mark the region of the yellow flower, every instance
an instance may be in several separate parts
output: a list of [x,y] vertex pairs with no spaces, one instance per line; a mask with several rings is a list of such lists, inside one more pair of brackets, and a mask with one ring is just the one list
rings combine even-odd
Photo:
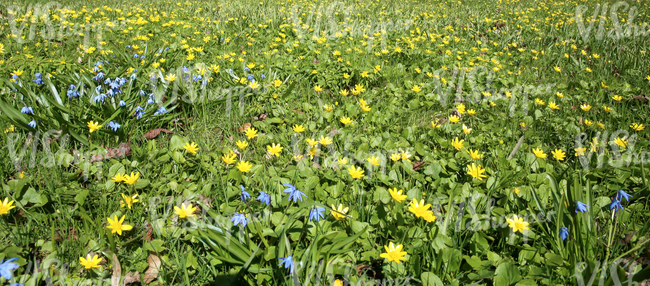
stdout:
[[338,208],[336,208],[333,204],[332,207],[331,214],[333,215],[336,220],[340,220],[345,219],[345,215],[349,210],[348,206],[344,208],[342,204],[339,204]]
[[345,90],[341,90],[343,91],[340,91],[340,94],[345,97],[345,96],[349,95],[349,91]]
[[252,168],[253,165],[247,161],[240,161],[236,166],[239,171],[244,173],[249,172]]
[[302,125],[294,125],[293,128],[292,128],[294,132],[299,133],[304,132],[305,130],[304,126]]
[[183,146],[184,149],[188,151],[188,153],[195,154],[196,154],[197,150],[198,150],[198,146],[193,142],[190,144],[189,142],[185,142],[187,143]]
[[107,218],[107,220],[109,224],[106,228],[112,229],[111,233],[117,233],[118,235],[122,235],[122,231],[127,231],[132,229],[133,227],[129,225],[123,224],[125,225],[122,224],[125,218],[124,214],[119,221],[116,215],[114,215],[113,219],[109,218]]
[[628,143],[628,141],[624,139],[622,139],[618,137],[615,139],[615,143],[619,146],[622,147],[626,147]]
[[237,147],[243,150],[244,149],[249,145],[247,141],[243,140],[245,141],[238,140],[236,143]]
[[412,89],[412,91],[416,92],[416,93],[421,91],[422,90],[421,87],[417,86],[419,85],[414,85]]
[[369,158],[367,158],[368,163],[369,161],[371,165],[378,166],[380,165],[380,161],[378,157],[373,156]]
[[367,105],[361,105],[361,107],[362,111],[367,112],[368,112],[372,109]]
[[123,182],[124,181],[126,176],[124,174],[118,173],[112,178],[112,181],[115,183]]
[[470,164],[472,165],[467,165],[468,170],[468,174],[474,178],[481,180],[486,177],[488,176],[484,175],[483,174],[486,170],[481,168],[481,165],[476,166],[475,163]]
[[274,156],[278,157],[280,153],[283,149],[283,148],[281,145],[281,144],[276,145],[274,142],[271,147],[271,145],[267,145],[267,152],[271,154],[272,155],[276,155]]
[[15,129],[14,125],[10,125],[7,129],[4,130],[4,133],[12,132],[16,130]]
[[332,144],[332,139],[326,136],[321,135],[321,137],[319,139],[319,143],[323,145],[324,146],[326,146]]
[[318,85],[317,84],[314,88],[315,91],[318,92],[322,91],[323,89]]
[[134,174],[132,171],[130,175],[125,175],[123,178],[125,183],[129,185],[132,185],[136,183],[140,175],[139,172],[134,175]]
[[333,284],[333,286],[344,286],[344,285],[343,281],[342,281],[338,279],[336,279]]
[[560,98],[563,98],[564,96],[564,94],[559,92],[556,92],[556,96]]
[[473,160],[478,160],[483,158],[484,156],[483,154],[479,154],[479,152],[478,150],[474,150],[471,149],[467,150],[468,153]]
[[459,113],[462,115],[463,114],[465,114],[465,108],[466,108],[464,104],[460,103],[462,104],[459,104],[456,108],[456,109],[458,112]]
[[604,82],[601,82],[602,89],[603,88],[608,88],[609,86],[608,87],[605,83],[604,85]]
[[477,112],[473,109],[471,109],[466,112],[470,115],[475,115],[476,113]]
[[471,133],[472,129],[473,128],[468,128],[467,126],[463,125],[463,132],[467,135]]
[[523,233],[524,230],[529,230],[529,226],[528,228],[529,223],[523,221],[523,218],[518,218],[517,215],[514,215],[514,219],[507,219],[510,228],[512,228],[512,230],[515,234],[518,231]]
[[559,161],[563,161],[565,159],[566,155],[566,154],[563,150],[559,149],[555,149],[555,150],[551,152],[554,158]]
[[575,156],[583,156],[586,154],[584,154],[586,150],[586,148],[582,147],[577,147],[579,148],[574,148],[575,154]]
[[176,80],[176,75],[174,74],[170,74],[172,73],[169,74],[165,76],[165,80],[170,81],[168,82],[172,82]]
[[515,194],[519,194],[521,192],[519,188],[515,187],[513,187],[513,191]]
[[236,154],[231,151],[231,153],[229,154],[225,154],[220,158],[228,165],[232,165],[236,160]]
[[585,125],[589,126],[593,125],[593,122],[589,120],[586,119],[584,123],[585,123]]
[[394,161],[399,161],[401,159],[401,155],[398,153],[393,154],[391,156],[391,160]]
[[248,128],[245,132],[245,136],[246,135],[248,139],[252,139],[258,136],[257,131],[256,129],[251,127],[252,128]]
[[434,121],[431,121],[431,127],[434,128],[440,128],[441,125],[436,124]]
[[318,144],[318,141],[310,138],[307,138],[306,141],[309,145],[313,147],[314,146]]
[[455,123],[459,122],[460,118],[455,115],[450,115],[448,119],[453,123]]
[[464,140],[459,140],[457,136],[456,138],[451,141],[452,146],[457,150],[461,150],[464,146],[463,145]]
[[275,88],[279,88],[281,86],[282,82],[281,80],[277,79],[272,82]]
[[583,104],[579,107],[584,111],[589,111],[591,108],[591,106],[587,104]]
[[249,85],[249,86],[251,89],[255,89],[259,88],[260,84],[256,81],[252,81],[254,82],[250,82]]
[[621,101],[622,100],[622,96],[618,95],[614,95],[612,98],[617,101]]
[[534,148],[533,150],[532,148],[532,151],[535,155],[537,158],[547,158],[547,154],[544,153],[544,151],[538,148]]
[[645,129],[645,126],[642,124],[632,123],[634,124],[630,125],[631,128],[636,131],[641,131]]
[[99,263],[103,260],[96,255],[95,254],[92,258],[90,255],[91,254],[87,254],[86,258],[82,257],[79,258],[80,262],[81,265],[85,267],[85,269],[97,268],[99,267]]
[[122,193],[121,195],[123,199],[120,201],[120,205],[121,207],[125,207],[125,206],[131,209],[133,203],[139,202],[139,200],[137,198],[138,195],[136,194],[130,197],[125,195]]
[[399,190],[398,192],[397,188],[391,189],[389,187],[389,192],[391,196],[395,201],[400,202],[404,201],[407,197],[407,195],[403,195],[403,190]]
[[340,165],[344,165],[348,163],[348,162],[347,158],[341,158],[338,160],[338,164]]
[[434,215],[432,211],[427,211],[423,217],[422,217],[425,221],[430,222],[434,222],[436,220],[436,216]]
[[179,216],[179,218],[194,217],[195,215],[193,214],[196,209],[195,207],[194,207],[190,204],[186,207],[183,203],[180,208],[176,206],[175,205],[174,210],[175,214]]
[[559,109],[559,107],[556,103],[552,102],[550,102],[548,106],[551,109],[555,110]]
[[409,159],[412,155],[407,151],[403,151],[401,154],[401,159],[405,161],[409,161]]
[[326,104],[326,105],[323,106],[324,109],[329,112],[330,111],[332,111],[333,107]]
[[408,253],[402,251],[403,247],[401,244],[397,246],[395,246],[393,242],[389,242],[389,246],[384,246],[387,253],[383,253],[379,256],[386,259],[390,262],[393,261],[397,263],[401,263],[402,260],[407,260],[404,256]]
[[354,179],[358,179],[364,176],[364,170],[363,170],[359,167],[352,166],[348,168],[349,175],[350,174]]
[[608,106],[603,106],[604,111],[608,112],[612,111],[612,108],[606,107]]
[[11,201],[10,202],[8,197],[6,197],[2,202],[0,205],[0,215],[3,215],[8,213],[11,209],[15,208],[15,206],[12,206],[14,202],[13,200]]
[[89,129],[89,133],[91,133],[99,129],[100,127],[98,123],[98,122],[89,121],[87,124],[87,126]]
[[425,202],[426,201],[422,200],[419,202],[415,199],[413,199],[408,209],[411,212],[417,217],[424,217],[431,206],[431,204],[426,204],[425,206]]
[[352,123],[353,120],[352,119],[348,117],[342,116],[340,120],[340,122],[344,124],[345,125]]
[[557,72],[561,72],[561,68],[560,68],[556,66],[555,65],[554,70]]
[[545,103],[545,102],[538,98],[536,98],[535,101],[537,105],[544,105]]

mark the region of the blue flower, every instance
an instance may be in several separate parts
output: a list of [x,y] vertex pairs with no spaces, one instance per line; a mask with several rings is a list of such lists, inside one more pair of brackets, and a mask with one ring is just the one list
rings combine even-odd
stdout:
[[134,58],[139,58],[140,57],[136,52],[134,55]]
[[120,100],[119,105],[118,103],[119,107],[125,107],[126,106],[126,102],[122,100]]
[[115,132],[117,132],[117,131],[121,126],[120,124],[112,121],[111,121],[105,126],[109,129],[111,129]]
[[17,264],[11,262],[16,260],[19,258],[11,258],[5,261],[4,259],[0,260],[0,277],[4,277],[7,281],[11,279],[12,277],[12,272],[13,270],[18,268],[20,266]]
[[319,221],[320,219],[324,218],[324,216],[322,212],[325,211],[325,208],[319,207],[318,208],[314,208],[310,211],[309,218],[310,221],[313,220]]
[[253,80],[254,76],[253,78],[253,75],[248,75],[247,78],[249,80]]
[[96,103],[102,102],[102,104],[106,97],[106,94],[100,94],[94,97],[93,98],[93,99],[95,102]]
[[290,184],[282,184],[286,187],[289,187],[282,192],[286,193],[290,193],[288,200],[291,201],[293,198],[294,203],[298,201],[299,199],[302,203],[302,199],[301,195],[302,196],[308,197],[305,194],[296,189],[296,187]]
[[246,202],[249,198],[250,200],[250,194],[244,190],[246,189],[241,185],[240,184],[241,192],[241,196],[240,196],[242,201]]
[[280,258],[278,259],[281,261],[278,265],[278,266],[282,266],[283,263],[285,269],[290,269],[290,273],[292,274],[294,270],[294,263],[292,259],[292,256],[286,256],[288,257]]
[[563,240],[561,241],[565,241],[568,236],[569,232],[568,234],[568,228],[566,227],[561,227],[559,233],[559,237]]
[[96,81],[100,81],[104,79],[104,74],[105,76],[104,72],[100,71],[97,75],[92,78],[92,79]]
[[126,47],[127,49],[131,49],[133,47],[131,45],[127,45]]
[[145,113],[143,108],[139,106],[137,106],[135,110],[134,117],[135,115],[136,119],[140,119]]
[[270,198],[269,194],[261,191],[259,191],[260,195],[255,199],[257,200],[264,203],[268,206],[270,205]]
[[143,96],[147,93],[143,90],[140,90],[139,93],[140,96]]
[[588,205],[583,203],[579,201],[578,200],[577,205],[575,211],[577,213],[579,211],[583,213],[587,211]]
[[620,201],[615,198],[613,198],[611,203],[610,204],[610,210],[615,209],[614,211],[625,209],[622,206]]
[[244,214],[236,213],[234,213],[232,220],[231,218],[231,222],[233,222],[234,226],[236,226],[240,224],[242,224],[243,227],[247,227],[246,226],[249,220]]
[[42,78],[42,74],[41,73],[37,73],[36,72],[35,77],[40,78]]
[[137,77],[138,76],[134,73],[130,76],[130,80],[135,80]]
[[33,114],[34,112],[33,113],[33,109],[34,108],[25,106],[21,109],[21,113],[28,114]]
[[167,112],[166,108],[165,107],[161,107],[155,111],[154,114],[155,115],[159,115],[166,114]]
[[104,82],[105,85],[109,85],[111,83],[111,79],[109,78],[107,78]]
[[95,90],[97,93],[100,93],[102,89],[102,86],[100,85],[96,87]]
[[188,72],[188,68],[185,66],[183,66],[182,69],[183,72],[186,73]]
[[247,67],[243,67],[245,68],[242,70],[246,71],[250,71],[251,70]]
[[266,79],[266,77],[263,73],[261,76],[261,79]]
[[629,202],[629,198],[632,197],[632,196],[628,194],[624,191],[620,190],[618,190],[616,197],[617,200],[622,201],[623,197],[624,198]]
[[36,129],[37,125],[35,120],[33,120],[27,124],[29,125],[29,126],[35,129]]

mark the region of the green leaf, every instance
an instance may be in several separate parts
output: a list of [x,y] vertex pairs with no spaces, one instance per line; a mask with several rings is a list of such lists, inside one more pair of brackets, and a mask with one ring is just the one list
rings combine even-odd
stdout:
[[422,285],[425,286],[444,286],[444,285],[442,281],[436,274],[429,272],[425,272],[421,274]]

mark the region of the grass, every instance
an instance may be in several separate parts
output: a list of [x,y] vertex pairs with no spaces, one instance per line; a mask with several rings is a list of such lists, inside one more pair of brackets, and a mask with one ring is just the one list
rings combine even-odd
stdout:
[[[4,35],[0,47],[0,122],[4,131],[1,155],[2,194],[15,208],[0,207],[0,258],[17,258],[18,267],[4,283],[74,285],[115,279],[129,285],[332,285],[405,280],[414,285],[569,285],[622,284],[647,280],[647,130],[633,124],[647,125],[650,78],[647,35],[609,36],[616,24],[610,16],[595,23],[587,39],[583,37],[597,4],[617,2],[509,1],[362,1],[179,2],[152,0],[103,3],[62,1],[43,15],[43,1],[23,1],[0,7]],[[638,13],[632,22],[640,27],[648,20],[647,3],[631,2],[617,10],[618,21],[625,25],[633,5]],[[133,227],[119,235],[106,228],[114,215]],[[398,262],[383,257],[391,243],[404,246]],[[79,262],[89,254],[98,256],[102,262],[88,270]],[[284,184],[292,184],[305,195],[299,200],[291,198]],[[577,5],[585,5],[584,28],[575,20]],[[132,184],[114,179],[117,174],[140,174]],[[182,217],[176,207],[196,207],[192,217]],[[284,146],[278,157],[267,152],[272,143]],[[128,155],[114,153],[122,142],[130,148]],[[355,179],[348,170],[355,165],[365,172]],[[200,149],[194,154],[183,146],[194,141]],[[290,255],[294,270],[278,264]],[[155,138],[145,139],[145,133],[164,128]],[[103,127],[90,133],[88,121],[96,122]],[[257,137],[247,138],[246,128],[258,129]],[[251,162],[251,171],[240,171],[240,162]],[[576,211],[577,201],[589,205],[584,213]],[[269,205],[256,199],[264,192],[270,197]],[[83,30],[94,25],[105,28],[91,31],[84,37]],[[104,126],[110,122],[122,125],[115,131]],[[24,106],[33,107],[33,114],[20,113]],[[228,154],[235,154],[235,163],[225,163]],[[514,225],[514,215],[523,218],[523,225]],[[394,187],[407,198],[390,195]],[[380,159],[377,167],[367,160],[374,156]],[[241,185],[251,197],[243,201]],[[294,132],[294,125],[303,125],[304,132]],[[462,146],[454,146],[453,139],[463,140]],[[565,158],[552,155],[560,148]],[[312,147],[305,139],[321,141]],[[547,157],[532,153],[538,147]],[[624,208],[611,210],[613,201]],[[472,172],[472,163],[484,172]],[[353,120],[343,125],[342,116]],[[625,200],[619,190],[632,196]]]

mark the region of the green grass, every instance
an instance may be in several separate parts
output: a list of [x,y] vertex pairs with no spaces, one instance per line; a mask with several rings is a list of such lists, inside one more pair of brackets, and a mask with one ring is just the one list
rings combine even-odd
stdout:
[[[138,276],[141,285],[331,285],[335,279],[357,285],[373,281],[405,281],[417,285],[594,285],[622,285],[647,279],[647,164],[648,130],[633,130],[632,123],[648,125],[650,85],[647,36],[608,37],[614,25],[611,18],[604,19],[604,37],[598,38],[599,21],[586,42],[575,19],[576,5],[587,5],[583,18],[590,19],[597,4],[607,3],[548,1],[367,1],[180,2],[154,1],[59,2],[46,18],[29,18],[28,11],[41,15],[42,1],[24,1],[0,7],[2,31],[0,124],[3,130],[0,168],[2,195],[17,206],[0,216],[0,258],[19,257],[10,283],[65,285]],[[94,78],[100,70],[109,78],[125,77],[119,93],[98,103],[92,98],[112,87]],[[404,246],[405,258],[399,264],[380,257],[390,243]],[[127,142],[131,155],[97,160],[89,159]],[[133,229],[112,235],[106,218],[123,217]],[[413,200],[429,205],[436,221],[430,222],[412,212]],[[633,196],[614,215],[609,206],[619,189]],[[633,21],[638,27],[649,20],[645,2],[628,2],[639,13]],[[253,169],[246,173],[222,160],[233,150],[237,162],[250,161]],[[531,224],[526,231],[513,233],[507,222],[514,214]],[[79,259],[91,253],[103,259],[98,268],[84,269]],[[197,208],[193,218],[180,218],[173,209],[185,203]],[[290,201],[283,184],[294,184],[305,196],[302,201]],[[314,158],[305,139],[319,140],[324,135],[332,139],[332,145],[319,144]],[[114,175],[140,173],[136,184],[113,183]],[[117,25],[100,33],[78,34],[94,24],[105,26],[108,21]],[[249,216],[247,227],[232,225],[235,212]],[[239,129],[249,122],[260,136],[249,139]],[[289,255],[296,265],[293,274],[278,263]],[[347,170],[351,165],[363,168],[365,177],[354,179]],[[481,181],[469,173],[473,163],[486,170]],[[250,75],[261,85],[254,90],[238,80]],[[285,147],[277,156],[268,155],[266,147],[274,143]],[[310,222],[309,212],[323,207],[323,220]],[[122,196],[138,195],[131,208],[121,206]],[[336,220],[331,207],[348,208],[344,219]],[[144,134],[159,127],[167,130],[149,141]],[[408,197],[400,202],[389,195],[393,187]],[[261,192],[270,194],[270,206],[255,200]],[[195,141],[199,151],[192,155],[182,146]],[[575,212],[577,201],[590,205],[585,213]],[[408,160],[391,160],[391,154],[410,153]],[[559,161],[550,153],[560,148],[567,156]],[[252,196],[247,202],[242,202],[240,184]],[[110,121],[122,124],[117,132],[104,127]],[[90,134],[87,122],[96,122],[102,127]],[[372,168],[367,158],[379,156],[381,164]],[[618,19],[628,21],[628,10],[619,9]],[[459,151],[451,142],[454,138],[465,140]],[[43,85],[33,83],[37,71],[43,75]],[[568,239],[559,238],[561,226],[568,228]],[[540,148],[548,158],[535,157],[533,148]],[[23,106],[32,106],[35,114],[21,114]],[[71,84],[81,97],[67,97]],[[141,119],[134,116],[137,105],[145,109]],[[483,157],[472,160],[469,150],[477,150]],[[304,125],[304,133],[293,132],[293,125]],[[70,23],[86,23],[83,28],[69,29]],[[448,121],[453,114],[461,115],[458,124]],[[354,123],[343,125],[340,117],[351,117]],[[241,139],[250,143],[244,150],[236,145]],[[18,80],[10,80],[15,71],[23,71]],[[585,155],[575,155],[579,147],[586,147]],[[27,124],[35,119],[38,133]],[[166,114],[153,115],[162,106]],[[147,104],[152,92],[156,103]],[[364,112],[360,99],[371,109]],[[150,77],[157,76],[154,91]]]

